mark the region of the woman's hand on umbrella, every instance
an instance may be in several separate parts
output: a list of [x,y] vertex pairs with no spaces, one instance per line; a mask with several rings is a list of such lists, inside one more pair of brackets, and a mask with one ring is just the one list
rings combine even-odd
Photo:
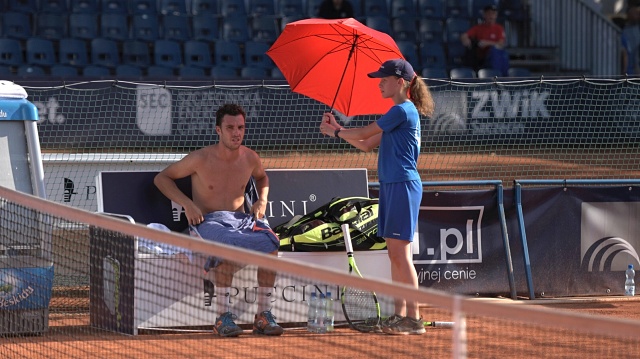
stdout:
[[334,115],[330,113],[324,113],[322,121],[320,125],[320,131],[325,135],[333,136],[335,132],[336,128],[341,128],[335,119]]

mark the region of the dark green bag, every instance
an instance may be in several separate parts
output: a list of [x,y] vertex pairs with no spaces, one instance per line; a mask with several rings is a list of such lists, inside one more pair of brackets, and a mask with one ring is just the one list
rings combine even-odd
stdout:
[[286,224],[282,224],[273,228],[280,238],[280,251],[300,251],[304,252],[319,251],[345,251],[343,234],[341,228],[341,224],[349,224],[350,232],[354,250],[373,250],[386,249],[386,244],[383,238],[377,236],[378,200],[365,197],[349,197],[347,198],[335,198],[312,212],[302,216],[295,217]]

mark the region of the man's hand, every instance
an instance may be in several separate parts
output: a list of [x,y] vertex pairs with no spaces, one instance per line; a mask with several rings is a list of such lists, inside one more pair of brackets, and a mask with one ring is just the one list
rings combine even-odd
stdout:
[[204,221],[204,217],[200,209],[192,202],[187,206],[184,208],[186,217],[190,225],[197,225],[203,222]]
[[251,215],[253,215],[256,219],[260,219],[264,217],[265,215],[266,208],[267,204],[267,201],[263,199],[258,199],[257,201],[253,203],[253,205],[251,209]]

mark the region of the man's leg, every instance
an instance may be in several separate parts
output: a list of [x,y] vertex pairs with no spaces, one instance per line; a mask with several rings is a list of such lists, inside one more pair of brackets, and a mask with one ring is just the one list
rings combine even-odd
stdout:
[[242,333],[242,329],[233,321],[237,318],[230,310],[230,292],[234,274],[242,267],[235,263],[227,261],[222,262],[214,268],[215,279],[214,277],[217,310],[220,315],[218,316],[214,325],[214,333],[226,337],[235,337]]
[[[276,323],[275,318],[271,312],[271,303],[273,296],[274,288],[276,277],[276,272],[263,268],[258,268],[257,274],[257,278],[259,286],[258,291],[258,298],[257,302],[258,308],[254,321],[253,330],[254,334],[273,335],[280,335],[283,333],[283,329]],[[277,256],[277,250],[269,254]]]

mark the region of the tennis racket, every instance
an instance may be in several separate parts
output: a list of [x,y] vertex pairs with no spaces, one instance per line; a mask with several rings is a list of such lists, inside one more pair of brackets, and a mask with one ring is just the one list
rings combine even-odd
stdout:
[[427,321],[424,321],[423,324],[426,327],[432,327],[449,328],[453,328],[454,324],[454,322],[440,321],[435,321],[431,322]]
[[[350,327],[355,330],[362,332],[371,332],[376,331],[380,323],[380,306],[376,294],[371,291],[364,290],[343,286],[341,296],[341,302],[344,315]],[[343,224],[341,227],[343,233],[349,266],[349,274],[354,273],[362,278],[362,276],[356,264],[353,254],[353,248],[348,224]]]

